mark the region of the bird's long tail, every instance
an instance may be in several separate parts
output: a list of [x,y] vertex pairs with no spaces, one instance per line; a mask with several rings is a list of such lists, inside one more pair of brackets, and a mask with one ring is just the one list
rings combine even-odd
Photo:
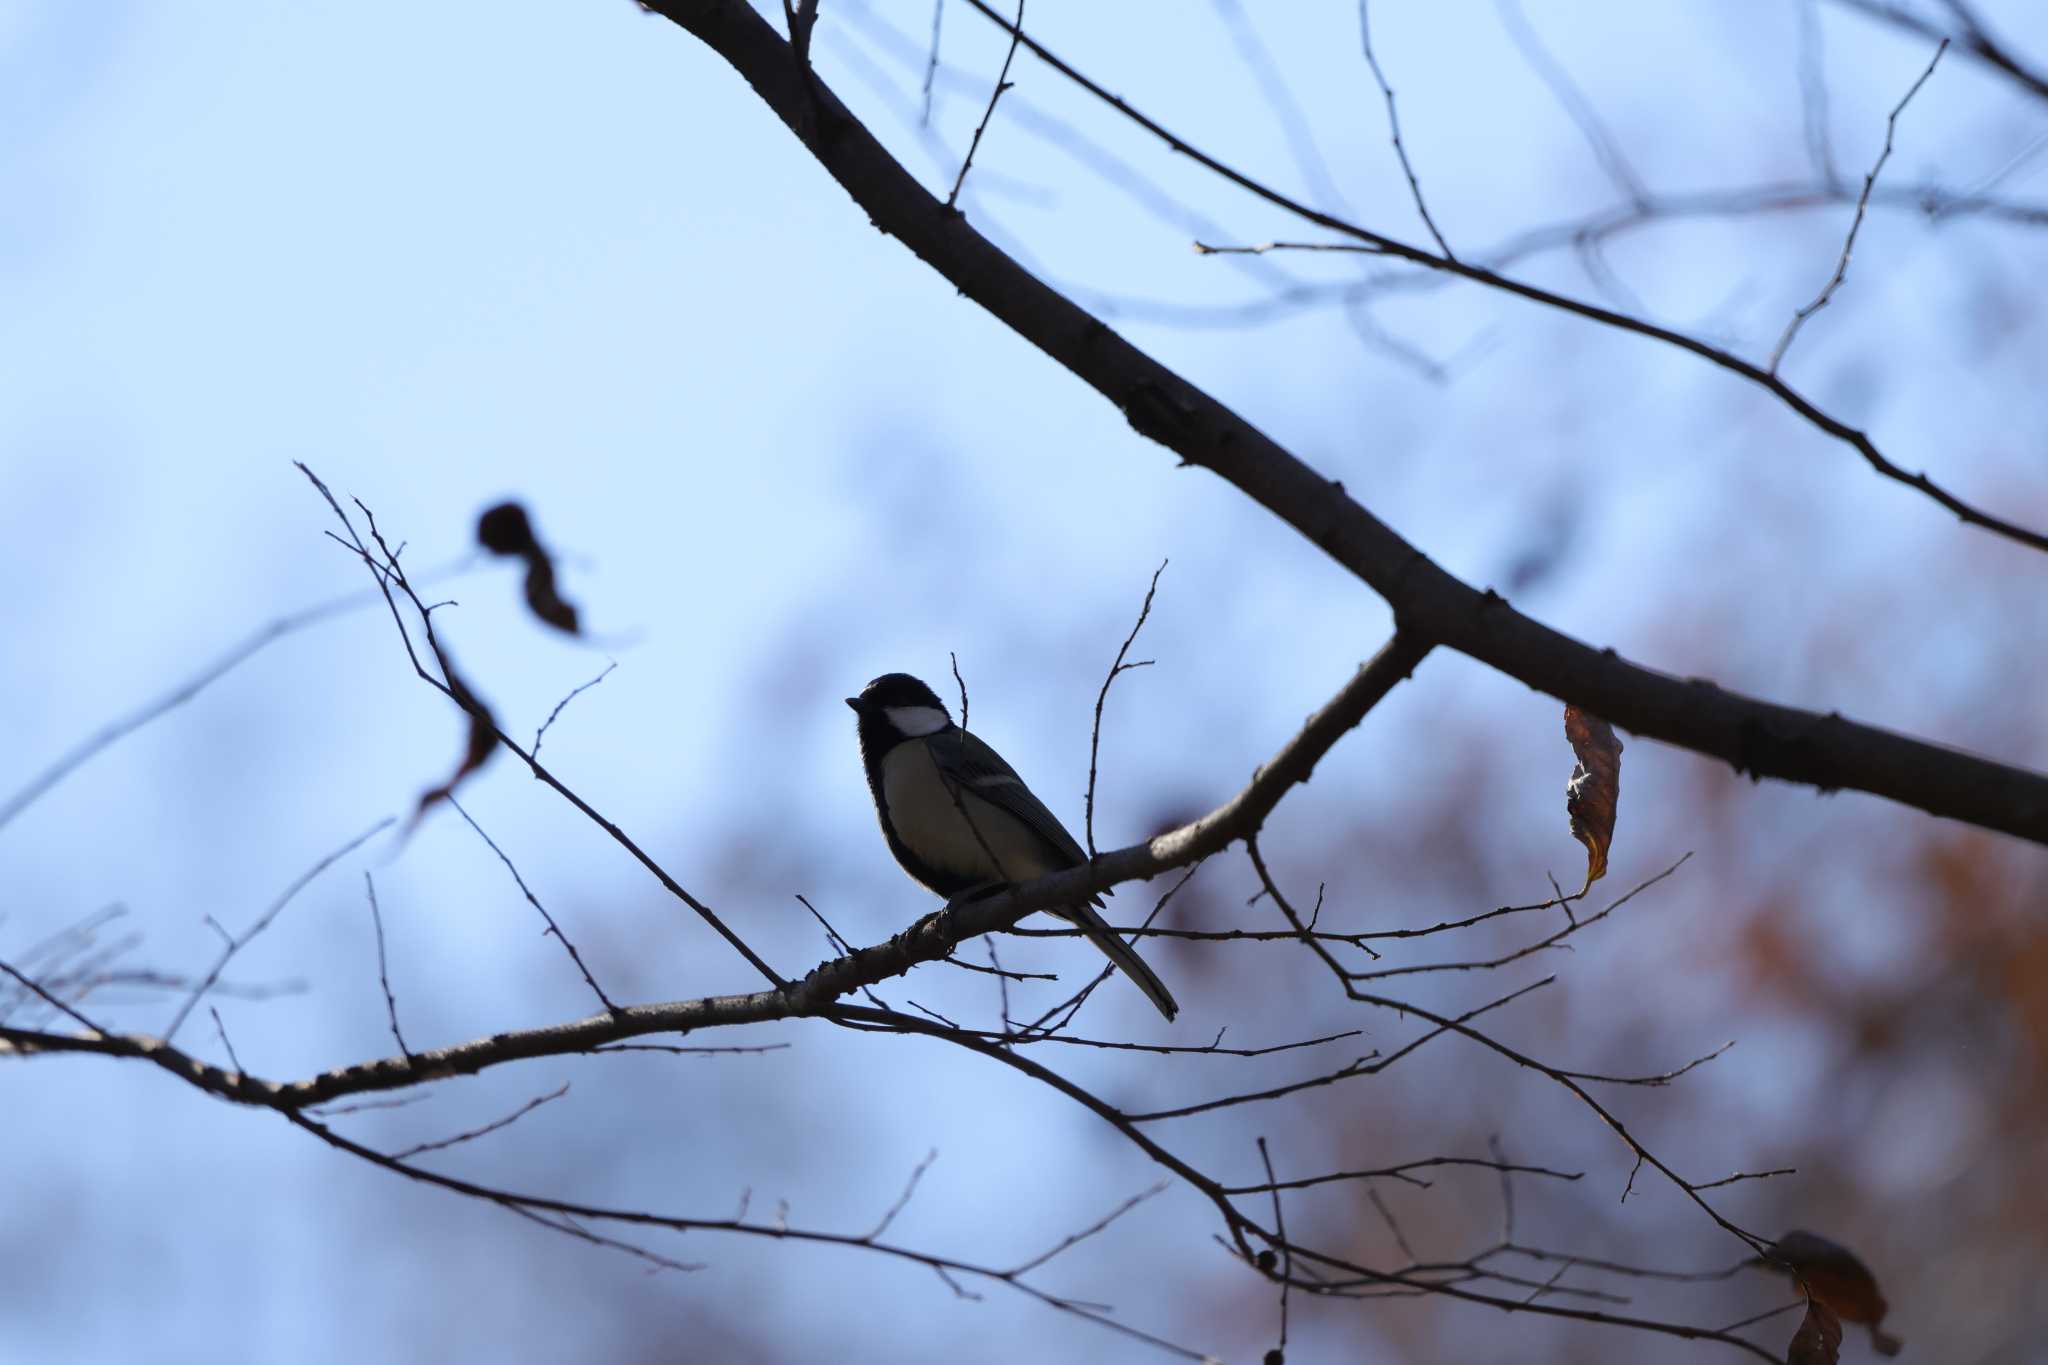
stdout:
[[1140,988],[1167,1020],[1174,1020],[1179,1007],[1171,993],[1144,961],[1091,907],[1084,905],[1057,909],[1053,913],[1075,924],[1108,959]]

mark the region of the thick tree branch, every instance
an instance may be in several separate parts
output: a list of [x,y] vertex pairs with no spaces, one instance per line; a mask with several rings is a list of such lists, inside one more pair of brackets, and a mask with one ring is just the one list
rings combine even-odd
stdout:
[[[147,1060],[220,1098],[272,1109],[340,1149],[406,1176],[496,1203],[574,1235],[659,1261],[652,1253],[580,1230],[573,1219],[594,1218],[650,1226],[754,1232],[739,1220],[672,1219],[626,1210],[598,1210],[481,1186],[431,1173],[342,1137],[308,1114],[308,1107],[336,1098],[401,1087],[516,1060],[591,1051],[633,1036],[803,1016],[821,1017],[846,1027],[928,1036],[987,1057],[1047,1085],[1095,1114],[1156,1163],[1187,1182],[1217,1208],[1230,1244],[1246,1260],[1300,1292],[1343,1293],[1345,1284],[1382,1292],[1438,1293],[1471,1303],[1697,1339],[1714,1339],[1768,1359],[1740,1338],[1686,1325],[1538,1301],[1542,1293],[1583,1293],[1540,1285],[1526,1298],[1528,1284],[1475,1263],[1387,1272],[1293,1243],[1280,1228],[1267,1229],[1232,1201],[1276,1193],[1265,1185],[1245,1191],[1223,1186],[1138,1128],[1145,1117],[1128,1113],[995,1038],[892,1011],[839,1003],[847,993],[950,951],[958,942],[1121,880],[1196,862],[1240,838],[1250,841],[1279,801],[1427,653],[1427,646],[1399,633],[1233,797],[1203,818],[1149,841],[982,902],[936,913],[887,943],[847,954],[797,982],[753,993],[622,1009],[554,1027],[511,1033],[341,1069],[305,1081],[281,1084],[210,1066],[158,1039],[110,1033],[3,962],[0,969],[82,1027],[78,1034],[0,1028],[0,1052],[91,1052]],[[1401,1053],[1443,1032],[1461,1032],[1517,1060],[1563,1078],[1462,1024],[1484,1008],[1433,1028]],[[1265,1258],[1274,1246],[1287,1250],[1291,1273]],[[1517,1291],[1506,1297],[1473,1287],[1490,1279]],[[819,1238],[887,1250],[869,1238]]]
[[625,1007],[571,1022],[499,1034],[450,1046],[359,1063],[296,1082],[276,1082],[212,1066],[156,1037],[99,1032],[72,1035],[0,1027],[0,1043],[16,1053],[81,1052],[148,1060],[211,1094],[240,1103],[292,1112],[356,1094],[400,1088],[516,1061],[586,1052],[623,1039],[826,1014],[845,996],[950,954],[966,939],[1007,929],[1029,913],[1081,900],[1118,883],[1146,878],[1201,860],[1239,840],[1251,838],[1290,788],[1307,780],[1324,754],[1421,661],[1428,648],[1398,633],[1260,769],[1238,794],[1201,818],[1139,844],[1100,855],[1089,863],[956,908],[938,911],[888,940],[823,963],[798,982],[749,993]]
[[[1863,790],[1936,814],[2048,844],[2048,777],[1826,714],[1772,704],[1642,667],[1554,631],[1447,573],[1343,492],[1228,408],[1148,356],[1022,268],[927,192],[814,76],[808,92],[789,62],[786,43],[738,0],[663,0],[650,6],[699,38],[733,66],[885,233],[896,236],[956,287],[1116,404],[1136,430],[1223,477],[1300,532],[1389,601],[1404,632],[1464,652],[1543,692],[1586,708],[1629,731],[1725,760],[1743,772],[1816,786]],[[813,96],[824,115],[812,130],[804,119]]]

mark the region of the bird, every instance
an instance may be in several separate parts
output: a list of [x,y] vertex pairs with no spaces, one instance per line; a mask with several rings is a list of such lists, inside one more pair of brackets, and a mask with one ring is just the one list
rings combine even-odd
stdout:
[[[1083,865],[1089,860],[1075,840],[1004,759],[988,743],[956,726],[942,701],[925,683],[906,673],[889,673],[876,678],[846,704],[856,713],[861,756],[880,826],[891,853],[913,880],[950,901]],[[1168,1021],[1174,1020],[1179,1008],[1172,994],[1140,957],[1096,912],[1099,896],[1088,902],[1054,908],[1050,912],[1072,923],[1141,990]]]

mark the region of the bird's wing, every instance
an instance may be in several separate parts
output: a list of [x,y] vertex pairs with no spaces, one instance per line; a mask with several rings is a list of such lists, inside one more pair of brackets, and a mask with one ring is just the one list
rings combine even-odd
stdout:
[[1018,818],[1074,864],[1086,862],[1086,855],[1075,840],[999,754],[975,735],[950,727],[925,739],[936,764],[947,778]]
[[[940,774],[1021,821],[1076,866],[1087,860],[1079,845],[1008,764],[990,746],[954,726],[925,739]],[[1051,911],[1082,928],[1088,939],[1136,984],[1168,1021],[1174,1020],[1179,1008],[1171,993],[1143,960],[1089,905],[1080,904]],[[1092,904],[1102,903],[1099,895]]]

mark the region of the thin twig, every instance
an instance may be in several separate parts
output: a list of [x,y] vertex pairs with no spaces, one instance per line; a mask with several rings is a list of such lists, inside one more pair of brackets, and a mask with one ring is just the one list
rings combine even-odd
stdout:
[[1009,46],[985,111],[973,135],[957,176],[945,202],[948,210],[954,210],[981,141],[1001,97],[1011,86],[1007,78],[1012,62],[1021,42],[1025,0],[1018,0],[1018,9]]
[[379,979],[387,1006],[387,1016],[391,1032],[402,1054],[410,1056],[411,1050],[403,1037],[396,1012],[395,997],[389,981],[385,938],[378,899],[370,872],[365,870],[364,877],[368,902],[372,916],[375,935]]
[[601,683],[618,666],[616,661],[608,661],[607,666],[599,674],[573,689],[557,703],[546,719],[537,730],[531,750],[533,756],[537,758],[546,732],[555,722],[567,705],[579,695]]
[[1280,1323],[1278,1351],[1284,1353],[1288,1339],[1289,1315],[1289,1295],[1294,1274],[1292,1244],[1286,1233],[1281,1195],[1282,1185],[1275,1175],[1266,1138],[1262,1134],[1257,1140],[1257,1146],[1267,1177],[1267,1187],[1271,1194],[1275,1229],[1281,1252],[1280,1297]]
[[1807,1299],[1803,1294],[1800,1298],[1779,1307],[1767,1310],[1736,1321],[1716,1330],[1724,1334],[1729,1334],[1807,1306]]
[[1933,73],[1950,42],[1945,36],[1938,44],[1930,62],[1888,114],[1883,148],[1865,177],[1850,226],[1832,275],[1812,302],[1797,310],[1772,352],[1766,370],[1774,377],[1786,353],[1808,318],[1827,306],[1845,279],[1856,240],[1867,211],[1871,192],[1881,171],[1893,152],[1895,127],[1900,115]]
[[1099,690],[1095,705],[1090,747],[1089,774],[1085,806],[1085,841],[1089,856],[1093,858],[1097,852],[1093,831],[1093,821],[1097,784],[1099,744],[1104,708],[1111,686],[1122,672],[1153,665],[1155,661],[1147,660],[1126,664],[1128,652],[1149,617],[1159,579],[1169,561],[1162,558],[1161,565],[1154,571],[1135,623],[1121,646]]
[[1565,1253],[1509,1242],[1505,1242],[1472,1258],[1475,1264],[1499,1255],[1512,1254],[1544,1261],[1568,1260],[1582,1267],[1634,1278],[1680,1283],[1718,1282],[1731,1278],[1756,1263],[1751,1256],[1725,1268],[1713,1271],[1674,1271],[1600,1260],[1573,1253]]
[[217,1035],[231,1064],[238,1073],[243,1069],[225,1029],[223,1022],[217,1008],[209,1005],[209,1012],[216,1026]]
[[1735,1039],[1730,1041],[1672,1070],[1652,1075],[1638,1076],[1621,1076],[1566,1070],[1560,1073],[1573,1079],[1608,1084],[1648,1087],[1661,1087],[1724,1054],[1735,1045]]
[[1457,259],[1431,215],[1402,138],[1394,93],[1377,60],[1372,46],[1369,15],[1369,0],[1359,0],[1359,19],[1361,42],[1365,59],[1382,94],[1386,108],[1393,147],[1410,188],[1412,199],[1420,217],[1445,259],[1453,262]]
[[1013,1276],[1020,1276],[1041,1267],[1066,1251],[1105,1230],[1112,1224],[1140,1205],[1168,1188],[1168,1182],[1161,1181],[1128,1198],[1090,1225],[1064,1237],[1055,1245],[1039,1255],[1021,1263],[1007,1272]]
[[439,1092],[422,1089],[411,1094],[384,1099],[366,1100],[344,1105],[309,1107],[303,1112],[321,1119],[345,1116],[361,1112],[397,1109],[432,1099]]
[[[1504,1191],[1508,1173],[1520,1173],[1571,1182],[1581,1181],[1585,1173],[1508,1162],[1497,1156],[1493,1159],[1435,1156],[1380,1169],[1332,1172],[1281,1182],[1278,1189],[1304,1189],[1332,1183],[1345,1183],[1389,1179],[1418,1188],[1430,1188],[1433,1182],[1411,1175],[1414,1170],[1452,1167],[1465,1167],[1495,1170],[1501,1174]],[[1259,1193],[1274,1187],[1270,1185],[1224,1186],[1224,1193],[1235,1195]],[[1512,1211],[1511,1193],[1507,1200]]]
[[[943,783],[956,811],[972,833],[982,853],[1000,880],[1009,880],[1003,863],[980,826],[980,822],[966,803],[964,784],[941,769]],[[949,651],[949,662],[959,692],[961,711],[960,729],[964,740],[971,734],[969,727],[969,695],[954,651]],[[971,890],[960,894],[971,898],[976,892]]]
[[787,1050],[793,1045],[786,1042],[769,1044],[749,1045],[689,1046],[664,1044],[620,1043],[609,1044],[589,1049],[594,1053],[631,1052],[647,1052],[674,1055],[748,1055]]
[[1224,1030],[1219,1030],[1217,1038],[1208,1045],[1149,1044],[1124,1041],[1082,1038],[1069,1035],[1015,1031],[996,1033],[984,1030],[971,1031],[980,1036],[1004,1043],[1019,1045],[1051,1043],[1100,1049],[1134,1051],[1165,1055],[1203,1055],[1233,1057],[1258,1057],[1317,1046],[1358,1036],[1363,1031],[1355,1029],[1292,1042],[1247,1048],[1223,1047],[1221,1043]]
[[938,1150],[933,1147],[913,1169],[903,1190],[896,1201],[890,1206],[876,1226],[861,1240],[871,1242],[881,1237],[911,1200],[924,1174],[937,1159]]
[[1636,173],[1590,101],[1572,79],[1565,67],[1549,52],[1524,15],[1517,0],[1496,0],[1496,7],[1511,40],[1554,95],[1585,138],[1600,166],[1632,204],[1640,205],[1650,197],[1640,176]]
[[559,941],[593,992],[607,1011],[617,1013],[618,1007],[596,981],[573,942],[568,939],[555,919],[530,889],[512,861],[451,794],[446,800],[500,860],[512,876],[525,898],[541,916],[546,924],[545,935],[551,935]]
[[75,1007],[5,960],[0,958],[0,970],[53,1009],[69,1018],[87,1031],[87,1039],[81,1041],[104,1044],[112,1040],[109,1036]]
[[996,976],[999,999],[999,1015],[1003,1029],[1007,1031],[1013,1027],[1007,974],[1001,966],[993,935],[983,935],[983,944],[990,960],[990,965]]
[[[381,598],[375,590],[347,594],[283,615],[256,629],[196,674],[124,717],[111,722],[78,743],[0,803],[0,829],[67,776],[116,742],[192,699],[210,685],[275,641],[332,617],[373,605]],[[470,556],[420,575],[423,583],[459,574],[475,559]]]
[[1420,964],[1345,972],[1352,981],[1376,980],[1406,975],[1451,971],[1492,970],[1564,944],[1564,940],[1598,923],[1639,895],[1676,873],[1693,856],[1689,850],[1673,864],[1627,891],[1597,912],[1581,920],[1571,915],[1570,904],[1578,896],[1567,896],[1560,890],[1554,903],[1566,909],[1567,925],[1541,939],[1492,959]]
[[1798,37],[1798,69],[1802,103],[1802,124],[1811,165],[1822,182],[1831,185],[1839,182],[1839,173],[1834,157],[1825,66],[1825,50],[1819,14],[1819,0],[1799,0]]
[[850,954],[853,950],[849,942],[843,938],[804,894],[799,893],[795,897],[818,922],[826,934],[829,942],[835,950],[843,955]]
[[930,49],[921,88],[922,100],[920,127],[929,127],[933,108],[935,84],[940,62],[941,32],[945,0],[934,0],[930,36]]
[[1276,239],[1254,244],[1232,244],[1210,243],[1198,240],[1190,244],[1197,255],[1238,255],[1261,256],[1275,252],[1324,252],[1377,255],[1389,254],[1385,248],[1370,243],[1293,241]]
[[205,977],[176,1012],[162,1036],[166,1044],[172,1040],[192,1010],[216,983],[230,959],[270,925],[284,908],[308,885],[330,866],[394,823],[393,817],[386,817],[320,860],[294,880],[276,900],[239,936],[229,935],[208,917],[225,940],[222,952]]
[[1778,1176],[1796,1174],[1798,1168],[1779,1168],[1753,1172],[1737,1172],[1716,1180],[1694,1184],[1691,1188],[1697,1191],[1712,1189],[1744,1181],[1766,1179]]
[[1498,1133],[1489,1136],[1489,1147],[1498,1170],[1503,1208],[1503,1244],[1513,1244],[1515,1232],[1515,1206],[1510,1167]]
[[1382,1055],[1376,1050],[1358,1058],[1346,1066],[1305,1080],[1168,1109],[1126,1114],[1128,1121],[1134,1124],[1160,1122],[1247,1104],[1261,1103],[1356,1077],[1378,1074],[1435,1038],[1454,1032],[1483,1037],[1466,1027],[1472,1020],[1555,983],[1554,975],[1526,985],[1449,1020],[1415,1008],[1411,1011],[1436,1026],[1389,1055]]
[[[1425,938],[1471,927],[1498,918],[1552,909],[1561,903],[1557,896],[1534,903],[1503,906],[1455,920],[1449,920],[1422,927],[1352,932],[1323,931],[1309,927],[1308,936],[1315,941],[1340,943],[1365,949],[1371,941]],[[1113,926],[1118,933],[1130,937],[1157,937],[1196,941],[1298,942],[1303,936],[1297,929],[1259,930],[1246,929],[1202,930],[1133,926]],[[1020,928],[1009,930],[1013,935],[1029,937],[1077,936],[1081,931],[1071,928]],[[1631,894],[1670,874],[1669,869],[1627,893]],[[1574,893],[1572,899],[1583,898],[1584,892]]]
[[[1149,217],[1174,228],[1180,236],[1220,236],[1223,227],[1162,185],[1135,162],[1110,150],[1103,142],[1084,133],[1070,121],[1042,110],[1014,89],[1007,97],[1007,119],[1025,134],[1036,138],[1098,180],[1105,189],[1130,200]],[[930,61],[929,49],[889,23],[887,17],[861,0],[841,0],[840,9],[884,55],[910,72],[923,71]],[[1284,288],[1296,283],[1288,273],[1269,262],[1240,260],[1232,262],[1249,277],[1271,286]],[[941,84],[978,97],[985,89],[985,79],[939,65],[938,78]],[[916,119],[914,103],[903,100],[891,102],[905,114],[905,124],[918,126],[926,146],[937,156],[943,145]],[[949,152],[939,158],[944,169],[951,170],[959,158]],[[987,192],[992,171],[984,167],[981,192]],[[827,38],[839,38],[839,29],[827,30]],[[856,51],[842,41],[842,51]],[[863,79],[881,74],[873,69]]]
[[1376,1188],[1368,1187],[1367,1194],[1369,1200],[1380,1215],[1393,1237],[1398,1248],[1412,1262],[1418,1259],[1410,1246],[1394,1216]]
[[570,1087],[566,1082],[555,1091],[533,1098],[516,1110],[500,1118],[476,1128],[442,1139],[421,1143],[392,1154],[391,1161],[402,1162],[417,1156],[469,1142],[507,1127],[543,1105],[566,1095]]
[[790,47],[800,67],[808,69],[810,45],[819,12],[820,0],[783,0],[783,7],[788,28]]
[[1316,139],[1314,126],[1296,98],[1291,83],[1267,48],[1239,0],[1211,0],[1240,57],[1256,83],[1282,131],[1294,163],[1318,200],[1349,212],[1348,206],[1330,173]]
[[1010,980],[1022,981],[1035,980],[1056,982],[1059,978],[1056,973],[1038,973],[1009,970],[996,966],[985,966],[953,955],[942,959],[945,964],[964,970]]

